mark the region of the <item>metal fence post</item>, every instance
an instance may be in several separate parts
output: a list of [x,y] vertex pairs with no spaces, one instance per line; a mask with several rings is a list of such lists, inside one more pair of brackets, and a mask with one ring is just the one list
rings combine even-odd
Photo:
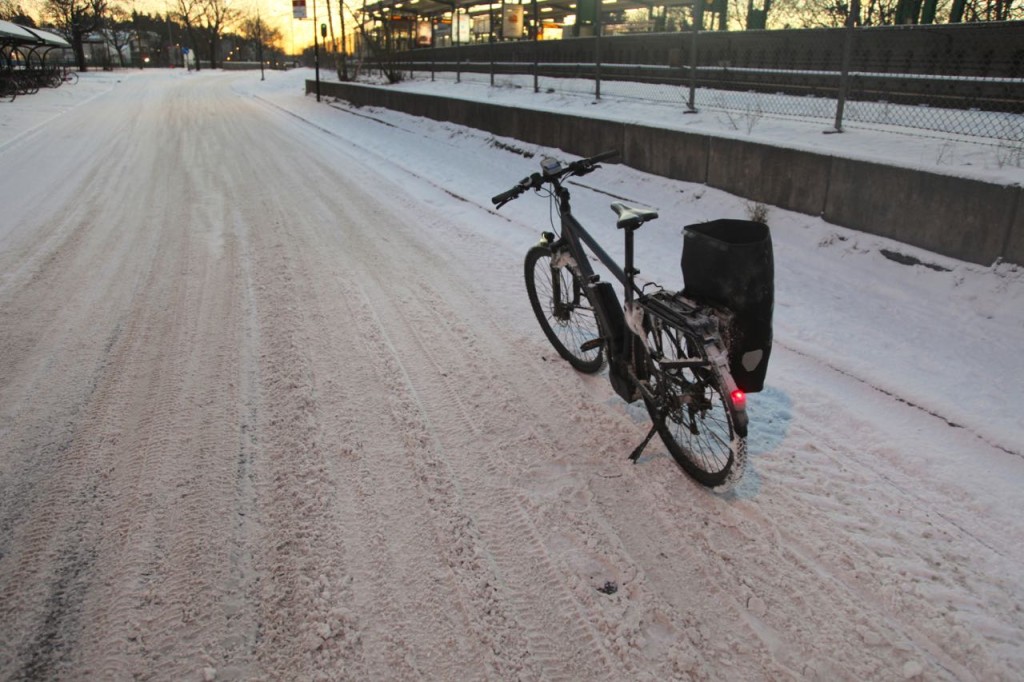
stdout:
[[534,62],[533,69],[534,90],[535,94],[539,92],[539,44],[541,28],[539,21],[539,14],[537,0],[532,0],[532,9],[534,30],[533,51]]
[[597,4],[594,27],[595,53],[595,98],[599,100],[601,96],[601,64],[600,47],[602,27],[601,20],[601,0],[596,0]]
[[849,14],[847,18],[844,39],[839,88],[837,95],[836,115],[834,125],[834,130],[829,132],[841,133],[844,110],[849,88],[849,74],[852,55],[852,48],[855,26],[858,21],[860,6],[859,0],[853,0]]
[[459,18],[458,6],[457,2],[453,2],[454,13],[453,29],[455,33],[453,37],[453,41],[456,65],[456,82],[461,84],[461,45],[459,41],[459,32],[460,27]]
[[698,49],[697,44],[700,28],[696,19],[696,12],[694,12],[693,25],[693,30],[691,35],[690,56],[690,75],[689,96],[687,104],[687,113],[696,113],[695,100],[695,94],[698,76],[697,65]]

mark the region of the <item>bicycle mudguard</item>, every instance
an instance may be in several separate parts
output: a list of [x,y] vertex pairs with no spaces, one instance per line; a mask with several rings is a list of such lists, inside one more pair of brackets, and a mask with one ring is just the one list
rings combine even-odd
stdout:
[[751,221],[723,219],[684,227],[684,246],[681,261],[685,286],[684,294],[698,301],[727,308],[734,316],[729,329],[724,331],[729,338],[729,366],[738,386],[749,394],[763,389],[773,338],[772,322],[774,302],[774,269],[772,245],[769,228],[764,224]]

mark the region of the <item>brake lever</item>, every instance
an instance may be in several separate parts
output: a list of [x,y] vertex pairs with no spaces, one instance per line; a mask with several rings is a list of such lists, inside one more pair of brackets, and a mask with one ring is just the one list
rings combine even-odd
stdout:
[[586,159],[581,159],[569,165],[569,167],[574,175],[580,176],[588,174],[601,167],[598,163],[590,162]]

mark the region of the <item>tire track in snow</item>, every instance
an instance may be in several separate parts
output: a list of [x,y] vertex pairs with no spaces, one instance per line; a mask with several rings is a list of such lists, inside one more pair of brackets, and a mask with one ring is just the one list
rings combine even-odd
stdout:
[[[539,423],[550,408],[566,406],[576,374],[570,371],[560,381],[531,375],[518,381],[528,360],[515,354],[524,364],[517,368],[513,360],[504,360],[494,369],[494,348],[440,310],[463,308],[446,296],[445,302],[423,282],[415,283],[415,306],[408,302],[391,318],[406,317],[408,322],[392,337],[417,341],[415,345],[401,343],[403,357],[425,357],[444,378],[446,393],[429,395],[435,414],[454,408],[466,414],[482,413],[483,418],[469,421],[465,438],[482,443],[481,463],[473,462],[459,476],[476,484],[473,467],[483,466],[492,482],[480,496],[487,502],[477,513],[493,526],[491,549],[506,581],[518,586],[516,604],[527,623],[557,604],[559,614],[574,614],[575,626],[588,634],[550,643],[550,629],[565,631],[549,614],[548,630],[533,632],[532,642],[546,643],[545,674],[563,670],[567,679],[582,674],[583,666],[605,661],[592,675],[599,676],[622,666],[613,676],[637,676],[661,664],[667,676],[698,667],[705,656],[666,641],[685,639],[683,627],[673,624],[673,607],[648,588],[640,565],[621,543],[620,534],[637,530],[616,523],[621,510],[598,510],[588,486],[568,484],[569,501],[531,500],[528,492],[508,486],[505,481],[529,481],[535,471],[556,472],[566,453],[588,449],[587,439],[579,441],[580,432],[615,434],[615,419],[605,410],[586,410],[572,419],[573,429],[555,429],[544,437],[531,425],[509,442],[516,425]],[[457,368],[433,355],[432,348],[464,347]],[[501,547],[502,537],[530,538],[528,546]],[[627,421],[617,442],[639,437],[635,426]],[[508,385],[492,394],[472,395],[473,387]],[[609,579],[620,591],[619,596],[598,596]],[[417,386],[430,381],[419,364],[409,370],[418,374]],[[650,644],[645,635],[655,623],[661,640]],[[447,437],[448,451],[465,451],[466,446]],[[561,648],[575,640],[585,656]],[[623,445],[613,456],[626,468]],[[674,478],[681,475],[673,465],[663,473]],[[376,309],[388,308],[386,300],[378,302]],[[488,428],[494,421],[505,426]],[[550,547],[561,556],[553,559]],[[589,465],[607,467],[596,460]],[[680,578],[693,581],[692,574]]]
[[[295,253],[296,289],[306,292],[293,306],[305,310],[301,319],[286,320],[290,327],[302,326],[307,330],[299,346],[306,349],[310,398],[317,410],[325,466],[337,490],[332,499],[337,510],[329,524],[343,537],[347,555],[343,568],[348,586],[336,601],[359,613],[357,633],[366,670],[388,670],[399,679],[438,675],[436,666],[446,653],[443,636],[457,646],[458,640],[444,614],[445,605],[430,557],[437,545],[428,539],[438,532],[425,523],[427,509],[418,483],[404,457],[409,452],[409,435],[388,409],[391,399],[374,387],[388,385],[374,365],[379,343],[371,320],[354,332],[353,321],[368,319],[359,303],[358,288],[343,274],[320,279],[308,278],[308,273],[335,273],[339,265],[321,262],[314,253],[318,248],[308,243]],[[286,242],[299,243],[312,237],[293,231]],[[465,660],[473,660],[480,652],[465,652]]]
[[[109,346],[98,387],[75,429],[73,440],[52,473],[51,497],[42,503],[55,513],[35,516],[41,541],[51,547],[41,557],[70,557],[78,563],[56,562],[60,573],[73,575],[73,581],[59,575],[53,585],[53,599],[26,671],[44,674],[90,667],[117,678],[153,668],[195,670],[193,658],[162,657],[162,641],[215,640],[213,632],[222,626],[210,592],[219,586],[222,564],[207,542],[223,533],[224,519],[217,506],[184,499],[200,488],[210,492],[229,479],[213,455],[227,442],[235,441],[230,412],[237,399],[222,399],[223,387],[229,386],[231,336],[222,337],[204,352],[190,353],[189,349],[204,347],[198,340],[206,315],[226,320],[218,304],[231,308],[230,292],[203,305],[198,289],[207,283],[199,257],[193,277],[168,277],[168,271],[181,272],[176,257],[190,255],[186,237],[169,231],[141,252],[162,255],[151,264],[150,278],[140,287],[123,329]],[[150,607],[140,595],[147,581],[163,607]],[[175,438],[182,430],[193,434],[192,446]],[[195,406],[217,405],[213,412],[197,415]],[[198,368],[211,383],[205,387],[195,381]],[[134,629],[146,625],[147,641],[142,643]]]
[[284,230],[285,218],[273,209],[258,217],[260,211],[271,207],[269,202],[240,208],[245,224],[260,226],[250,234],[253,262],[250,272],[254,297],[253,316],[257,338],[252,340],[254,393],[251,409],[257,422],[252,426],[253,458],[248,466],[256,515],[251,553],[260,580],[256,593],[260,629],[254,652],[260,673],[271,677],[312,676],[318,671],[343,670],[354,680],[364,675],[358,617],[346,606],[351,602],[346,572],[350,554],[345,544],[345,501],[336,494],[345,489],[333,478],[328,461],[332,454],[325,443],[310,352],[310,333],[304,308],[306,276]]
[[475,516],[467,510],[467,495],[452,472],[450,463],[424,411],[420,398],[391,340],[377,318],[378,307],[363,293],[366,304],[357,320],[375,348],[377,373],[392,389],[391,418],[404,435],[405,447],[409,456],[408,465],[414,469],[422,484],[439,536],[439,549],[457,583],[470,620],[468,624],[488,652],[487,669],[499,679],[522,678],[535,679],[538,673],[532,667],[527,645],[503,598],[501,580],[488,558],[481,539]]
[[[397,432],[405,442],[403,448],[413,453],[407,466],[413,467],[423,483],[439,535],[439,550],[446,556],[446,563],[453,567],[462,595],[463,613],[469,614],[465,629],[476,638],[483,637],[492,650],[497,643],[515,640],[516,628],[503,634],[508,615],[499,611],[505,607],[493,599],[496,583],[480,565],[477,557],[479,544],[473,518],[461,510],[468,493],[460,492],[456,481],[444,473],[449,467],[447,458],[435,453],[438,446],[433,424],[428,420],[413,419],[410,414],[423,414],[418,389],[410,385],[410,395],[402,392],[389,400],[391,419],[398,427]],[[347,248],[362,263],[373,260],[374,266],[392,267],[377,251],[388,249],[386,231],[361,238],[356,233],[344,235],[348,239],[356,239],[357,243],[346,241]],[[366,338],[374,358],[380,355],[381,349],[393,348],[389,339],[380,337],[381,322],[378,318],[375,306],[356,318],[367,320],[360,328],[362,337]],[[382,364],[370,383],[381,383],[381,377],[397,377],[383,385],[408,385],[403,361],[393,360],[376,360]],[[507,666],[516,664],[506,656],[489,664],[494,668],[508,671]],[[372,221],[368,218],[353,216],[348,220],[341,220],[342,224],[361,225]],[[351,202],[340,212],[344,215],[358,209],[359,202]],[[480,627],[481,617],[494,626]],[[510,651],[510,644],[500,644],[501,651]],[[486,575],[481,578],[473,578],[480,570]],[[388,257],[394,255],[394,251],[387,250]],[[480,670],[478,661],[474,670]],[[359,268],[357,263],[347,264]]]
[[[361,558],[349,573],[360,591],[373,586],[369,600],[354,596],[361,609],[360,630],[368,665],[374,670],[390,669],[401,678],[417,676],[416,670],[446,670],[451,664],[442,660],[453,655],[436,636],[449,636],[449,648],[462,649],[461,641],[472,628],[468,622],[452,633],[443,603],[430,594],[440,586],[429,556],[462,551],[447,539],[453,533],[459,538],[459,519],[432,515],[433,498],[447,493],[442,487],[428,485],[429,473],[418,464],[422,445],[415,423],[410,423],[401,395],[376,390],[376,386],[391,386],[389,367],[379,365],[378,357],[384,343],[372,312],[359,303],[358,289],[341,275],[320,280],[304,279],[306,319],[284,320],[291,329],[304,324],[317,339],[307,337],[295,345],[317,350],[309,357],[313,372],[304,384],[321,387],[313,391],[319,411],[332,410],[336,416],[325,419],[333,442],[346,443],[328,464],[340,480],[356,482],[351,518],[359,521],[342,534],[363,549]],[[321,262],[316,256],[317,247],[305,244],[297,252],[306,263],[290,269],[296,273],[335,273],[339,265]],[[464,653],[463,666],[471,662],[477,672],[484,648]],[[290,244],[313,238],[293,231],[286,242]],[[331,378],[345,366],[352,367],[341,382]],[[421,613],[419,606],[425,600],[434,609]],[[428,631],[427,622],[440,627],[440,634]],[[411,545],[393,544],[405,536]],[[402,577],[410,578],[410,585],[399,584]],[[400,554],[392,555],[388,548],[393,545]],[[335,286],[341,281],[341,296]]]
[[[351,585],[322,599],[359,612],[354,631],[359,640],[361,664],[369,670],[389,670],[403,679],[421,676],[461,676],[460,671],[479,671],[482,648],[464,646],[468,625],[455,626],[446,610],[445,596],[458,603],[458,587],[438,571],[443,567],[434,556],[447,547],[433,539],[447,530],[431,517],[423,486],[403,455],[416,452],[417,441],[410,435],[402,410],[394,411],[383,372],[374,369],[379,342],[366,343],[364,338],[379,339],[371,319],[364,334],[353,332],[353,306],[360,298],[346,271],[363,254],[346,243],[343,251],[337,250],[335,224],[366,225],[366,219],[345,219],[352,209],[349,203],[326,195],[307,217],[284,216],[270,198],[255,211],[275,216],[277,237],[265,246],[287,254],[290,299],[270,306],[263,321],[279,335],[282,329],[298,330],[289,346],[302,350],[303,375],[289,382],[305,390],[317,424],[317,446],[323,452],[325,491],[334,490],[330,513],[323,516],[323,527],[332,529],[344,539],[345,557],[322,558]],[[311,175],[326,183],[339,182],[332,169],[314,163]],[[264,362],[285,362],[288,354],[268,344]],[[337,670],[344,657],[320,660],[317,670]],[[298,564],[314,547],[297,547],[288,561]],[[281,289],[281,283],[269,279],[264,287],[268,292]],[[304,627],[298,611],[286,619]],[[308,534],[299,518],[295,520],[295,532]],[[284,182],[283,192],[298,190]],[[266,402],[279,402],[279,398],[269,395]],[[266,274],[269,262],[257,268]]]
[[[515,494],[507,487],[507,467],[498,466],[489,447],[494,438],[477,425],[476,413],[483,412],[486,423],[496,410],[482,406],[496,396],[460,397],[465,390],[478,391],[484,386],[493,387],[474,360],[473,348],[460,354],[458,373],[440,381],[442,389],[423,390],[455,368],[432,357],[432,348],[462,346],[466,340],[466,333],[443,334],[450,343],[439,342],[436,337],[449,322],[438,313],[448,307],[422,283],[414,300],[404,299],[399,307],[394,306],[395,294],[376,298],[371,309],[387,312],[395,357],[401,363],[435,450],[445,454],[443,464],[459,490],[474,524],[473,543],[486,555],[497,582],[495,595],[504,610],[511,610],[527,641],[530,660],[537,660],[535,674],[553,678],[596,675],[611,665],[550,562],[542,544]],[[466,415],[455,430],[444,415],[453,411]],[[408,366],[401,358],[427,359],[428,365]],[[424,330],[430,329],[431,342],[423,341]],[[511,403],[511,397],[501,400],[499,406]],[[551,637],[552,629],[561,633],[557,639]],[[538,621],[547,627],[543,630],[536,629]],[[476,470],[481,468],[488,476],[481,476]],[[424,377],[424,369],[435,378]],[[432,313],[417,316],[413,311]]]
[[[54,401],[43,378],[56,378],[54,389],[67,386],[75,393],[86,387],[84,400],[69,414],[63,443],[54,453],[42,484],[27,486],[34,473],[23,468],[18,471],[20,490],[32,489],[32,499],[12,529],[16,551],[3,553],[4,608],[17,605],[18,618],[0,619],[25,625],[18,634],[30,653],[22,658],[22,674],[57,676],[84,669],[115,678],[144,673],[149,663],[136,645],[142,608],[135,601],[157,525],[147,521],[162,515],[148,506],[178,467],[207,468],[209,463],[191,451],[179,452],[173,436],[162,438],[159,429],[172,419],[193,429],[206,449],[225,434],[219,426],[193,419],[190,404],[180,399],[182,358],[189,357],[175,342],[191,344],[198,334],[190,315],[204,310],[194,288],[178,276],[182,270],[175,258],[189,252],[181,230],[130,230],[140,215],[159,214],[169,203],[151,183],[130,174],[127,159],[116,172],[86,174],[126,189],[127,200],[110,203],[101,191],[79,197],[72,215],[85,211],[81,229],[49,256],[38,260],[39,268],[18,292],[19,303],[42,299],[41,313],[56,310],[51,323],[65,330],[45,337],[44,349],[54,360],[19,385],[53,415]],[[219,532],[220,519],[214,510],[191,509],[192,525],[177,531],[196,534],[186,541],[172,531],[167,540],[179,539],[190,575],[216,579],[219,574],[214,554],[191,551]],[[58,372],[63,361],[100,346],[95,377],[85,383],[73,362],[66,376]],[[203,366],[211,379],[228,367],[220,355],[199,353],[190,358],[189,367]],[[148,160],[145,152],[132,156],[133,140],[123,135],[109,151],[131,157],[144,167]],[[154,641],[176,625],[173,617],[148,633]],[[180,566],[157,566],[169,581]],[[190,628],[199,635],[216,614]],[[222,350],[233,342],[225,336],[215,347]],[[206,598],[205,585],[189,594]],[[209,308],[227,300],[210,298]],[[19,429],[32,416],[19,416]],[[216,400],[230,407],[236,400]]]

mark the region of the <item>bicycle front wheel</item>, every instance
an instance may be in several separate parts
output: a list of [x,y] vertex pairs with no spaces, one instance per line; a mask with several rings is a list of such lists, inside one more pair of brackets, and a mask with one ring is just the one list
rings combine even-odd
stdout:
[[662,320],[653,317],[649,339],[653,348],[650,376],[651,398],[645,398],[647,408],[668,451],[687,474],[703,485],[721,491],[730,489],[742,477],[746,456],[746,439],[737,432],[725,382],[718,369],[709,362],[703,344]]
[[595,373],[601,369],[603,361],[601,335],[596,317],[579,277],[568,267],[552,267],[552,252],[547,246],[537,245],[529,250],[526,257],[524,270],[527,292],[534,312],[543,331],[556,351],[577,370],[586,373]]

